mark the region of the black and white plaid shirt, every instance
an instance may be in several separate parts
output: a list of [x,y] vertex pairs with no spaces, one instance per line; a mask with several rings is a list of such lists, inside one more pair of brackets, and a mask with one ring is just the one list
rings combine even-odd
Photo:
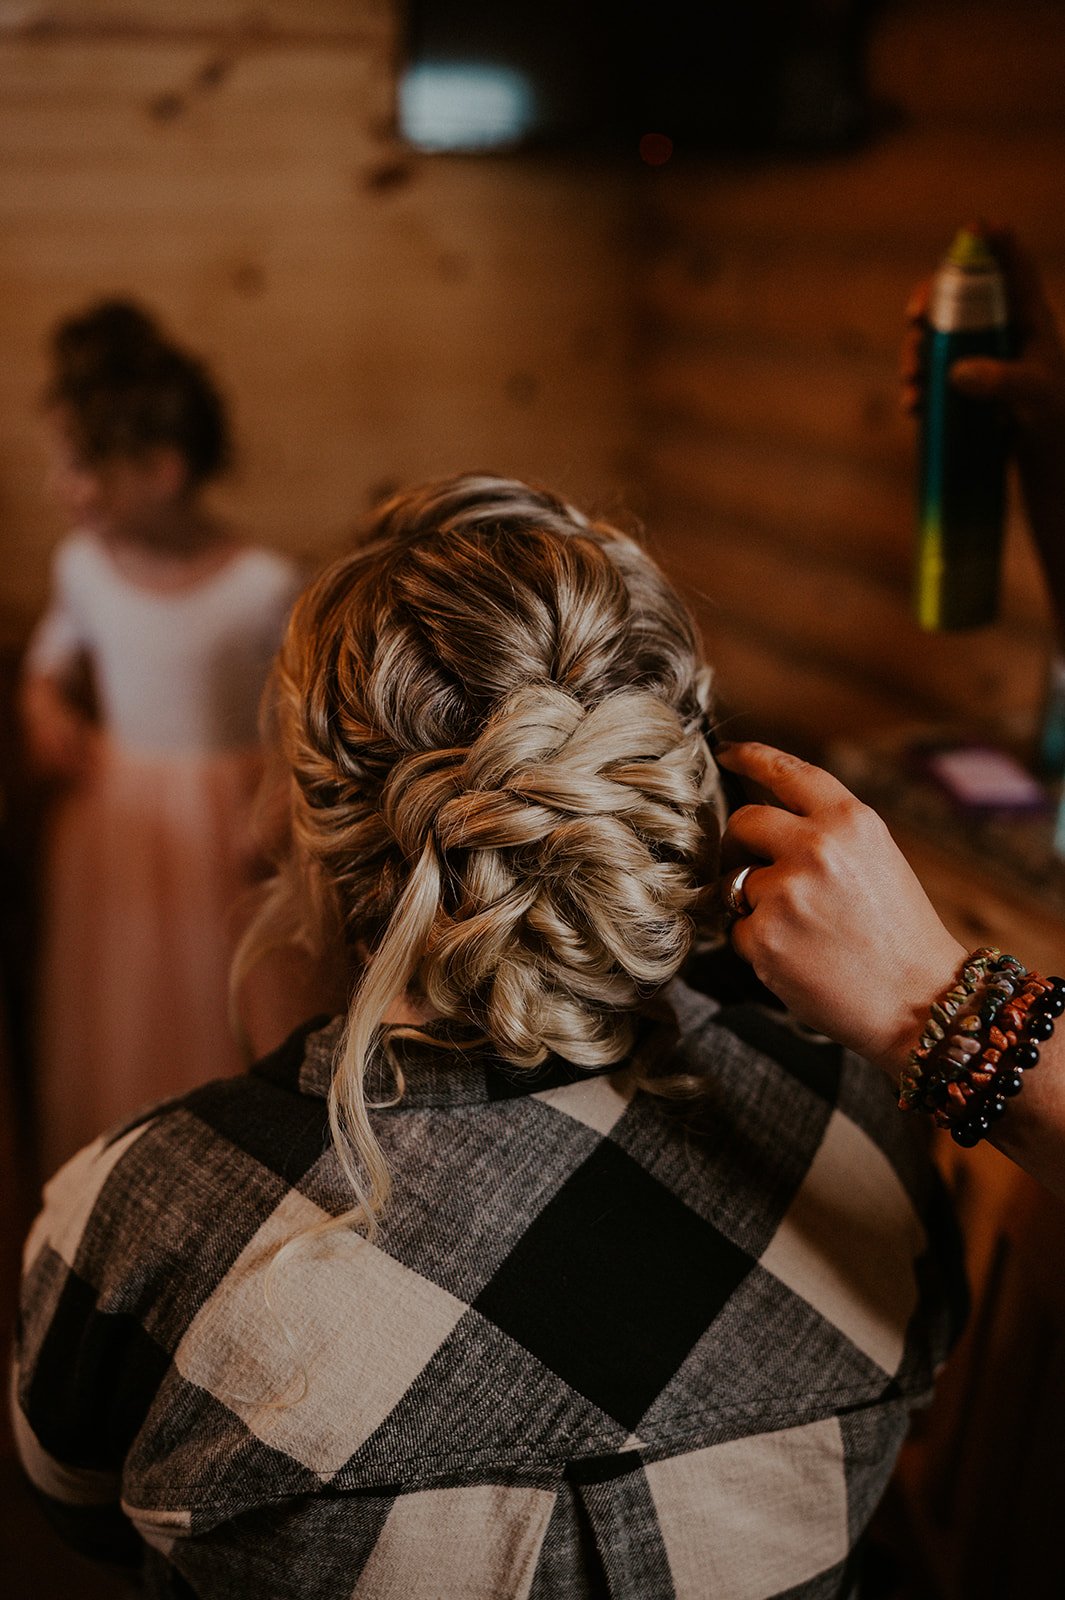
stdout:
[[89,1553],[143,1561],[148,1594],[297,1600],[563,1600],[606,1595],[642,1600],[850,1594],[856,1543],[883,1489],[914,1404],[925,1400],[955,1325],[958,1244],[919,1139],[870,1068],[752,1004],[724,1007],[676,983],[667,992],[676,1020],[647,1025],[639,1043],[641,1069],[699,1073],[707,1091],[694,1105],[634,1092],[627,1069],[589,1075],[556,1062],[527,1078],[488,1056],[401,1045],[407,1087],[400,1103],[372,1114],[394,1178],[394,1195],[375,1245],[346,1230],[307,1232],[351,1203],[329,1143],[325,1099],[337,1025],[301,1034],[243,1078],[212,1083],[86,1149],[53,1180],[27,1246],[15,1412],[25,1466],[67,1535]]

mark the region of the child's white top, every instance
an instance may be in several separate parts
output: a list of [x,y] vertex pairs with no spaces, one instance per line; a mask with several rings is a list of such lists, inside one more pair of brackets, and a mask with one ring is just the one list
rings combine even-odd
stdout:
[[301,579],[294,563],[258,546],[243,549],[216,572],[186,589],[162,594],[125,579],[95,534],[77,530],[59,544],[53,560],[53,597],[30,642],[25,665],[31,673],[60,674],[84,651],[92,660],[104,727],[124,746],[150,751],[209,753],[255,743],[259,697]]

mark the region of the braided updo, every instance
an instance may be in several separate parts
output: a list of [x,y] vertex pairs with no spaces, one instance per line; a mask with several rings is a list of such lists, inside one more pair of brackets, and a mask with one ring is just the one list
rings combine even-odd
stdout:
[[308,914],[320,939],[344,937],[357,983],[330,1103],[334,1136],[369,1226],[387,1194],[387,1177],[366,1116],[363,1071],[386,1010],[406,993],[443,1017],[475,1025],[506,1061],[533,1068],[551,1051],[586,1067],[621,1059],[632,1042],[634,1010],[676,973],[693,938],[692,908],[715,835],[705,825],[717,781],[700,728],[710,690],[691,619],[673,588],[634,541],[541,491],[494,477],[466,476],[401,494],[377,511],[367,542],[323,572],[297,603],[275,671],[271,704],[277,742],[291,776],[291,841],[258,927],[306,931]]

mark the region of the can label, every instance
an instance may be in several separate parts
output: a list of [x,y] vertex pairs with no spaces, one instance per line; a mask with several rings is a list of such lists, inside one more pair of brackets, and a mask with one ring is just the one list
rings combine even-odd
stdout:
[[1007,357],[1011,352],[1004,281],[995,266],[975,270],[947,261],[935,278],[930,301],[918,511],[918,540],[915,567],[915,612],[920,625],[929,631],[984,626],[997,616],[1006,503],[1006,477],[1010,443],[1009,420],[1001,404],[964,395],[949,382],[953,362],[971,356]]

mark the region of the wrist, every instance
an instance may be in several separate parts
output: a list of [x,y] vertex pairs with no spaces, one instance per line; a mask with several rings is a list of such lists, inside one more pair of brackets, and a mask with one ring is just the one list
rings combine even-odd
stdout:
[[897,1000],[885,1047],[871,1059],[895,1084],[909,1063],[911,1054],[930,1015],[932,1006],[953,986],[968,954],[967,949],[944,930],[942,939],[923,953],[921,960],[911,971],[901,976]]

